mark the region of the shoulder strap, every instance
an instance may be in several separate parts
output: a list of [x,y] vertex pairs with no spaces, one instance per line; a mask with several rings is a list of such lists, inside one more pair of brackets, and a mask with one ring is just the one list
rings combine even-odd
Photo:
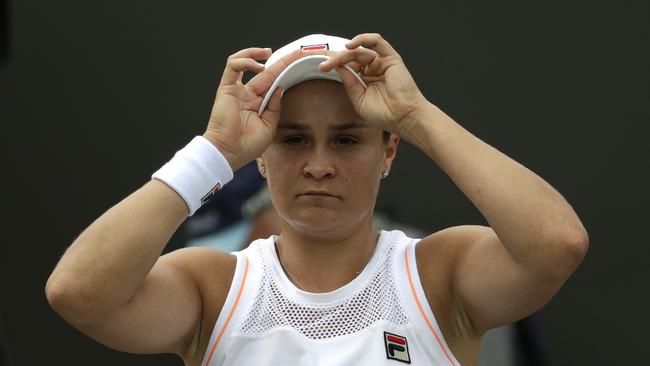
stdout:
[[430,334],[434,338],[437,345],[447,361],[449,365],[459,365],[455,358],[448,347],[426,297],[420,278],[417,266],[415,249],[419,240],[415,239],[411,239],[402,253],[402,260],[404,264],[410,294],[410,298],[417,308],[417,312],[420,317],[420,321],[424,323]]
[[245,251],[232,253],[237,256],[237,262],[234,276],[226,300],[216,321],[202,363],[203,366],[216,365],[216,355],[223,338],[231,323],[233,315],[238,308],[242,294],[247,282],[249,270],[249,260]]

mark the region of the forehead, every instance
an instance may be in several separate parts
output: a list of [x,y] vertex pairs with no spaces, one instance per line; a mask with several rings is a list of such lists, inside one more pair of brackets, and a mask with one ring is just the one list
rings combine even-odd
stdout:
[[362,122],[356,113],[341,83],[335,81],[325,80],[311,80],[299,84],[287,90],[282,97],[282,106],[280,120],[280,126],[291,122],[329,124],[336,124],[356,122]]

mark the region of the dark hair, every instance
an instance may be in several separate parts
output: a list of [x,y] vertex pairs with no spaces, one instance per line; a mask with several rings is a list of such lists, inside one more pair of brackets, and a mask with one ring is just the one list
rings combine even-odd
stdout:
[[388,143],[391,133],[389,131],[385,131],[384,129],[383,134],[383,141],[384,143]]

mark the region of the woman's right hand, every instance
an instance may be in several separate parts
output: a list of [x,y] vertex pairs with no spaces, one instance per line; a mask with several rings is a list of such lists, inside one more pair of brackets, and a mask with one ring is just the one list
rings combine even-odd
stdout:
[[[291,63],[304,55],[304,51],[296,51],[277,61],[267,69],[255,60],[267,59],[271,54],[271,48],[247,48],[234,54],[229,57],[218,89],[207,128],[203,136],[215,145],[228,161],[234,171],[256,158],[263,152],[274,137],[280,114],[282,88],[276,89],[263,113],[258,116],[258,110],[265,94],[279,74]],[[247,83],[243,85],[242,78],[245,71],[253,72],[257,74]]]

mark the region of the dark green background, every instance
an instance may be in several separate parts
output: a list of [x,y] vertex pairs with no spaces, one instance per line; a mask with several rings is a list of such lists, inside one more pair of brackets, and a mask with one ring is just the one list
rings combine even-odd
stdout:
[[[0,319],[14,365],[181,365],[175,356],[135,356],[109,350],[73,329],[49,309],[43,291],[44,283],[64,249],[97,216],[148,180],[151,173],[205,126],[226,56],[249,45],[278,47],[305,34],[321,32],[349,37],[362,32],[381,32],[400,52],[425,95],[471,132],[533,170],[557,188],[575,208],[589,232],[592,246],[584,263],[541,314],[544,340],[552,365],[646,364],[649,320],[648,179],[648,160],[650,12],[648,2],[617,1],[600,4],[589,1],[522,2],[518,1],[358,2],[304,2],[294,7],[282,2],[114,1],[109,2],[10,0],[10,59],[0,69],[0,126],[2,130],[3,240],[0,249]],[[435,165],[411,146],[403,144],[391,177],[385,181],[378,206],[426,232],[460,224],[485,222],[474,207]]]

